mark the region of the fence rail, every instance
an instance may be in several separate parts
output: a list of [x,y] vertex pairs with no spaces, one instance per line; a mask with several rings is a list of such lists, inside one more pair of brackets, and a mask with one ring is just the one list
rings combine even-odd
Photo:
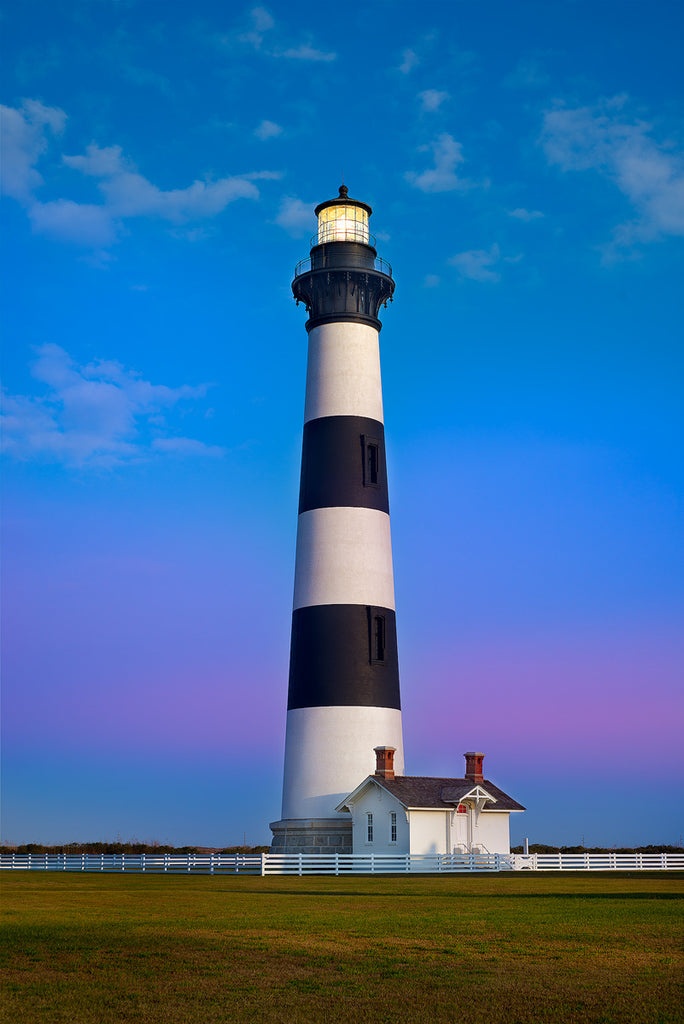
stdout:
[[684,870],[684,851],[680,853],[587,853],[583,854],[551,853],[516,854],[512,855],[515,862],[514,866],[516,870],[554,871],[610,871],[633,870]]
[[462,854],[458,855],[326,854],[235,854],[88,854],[76,855],[54,854],[0,854],[0,870],[124,873],[254,875],[295,875],[406,874],[521,871],[605,871],[684,870],[684,852],[677,854],[616,853],[596,854]]

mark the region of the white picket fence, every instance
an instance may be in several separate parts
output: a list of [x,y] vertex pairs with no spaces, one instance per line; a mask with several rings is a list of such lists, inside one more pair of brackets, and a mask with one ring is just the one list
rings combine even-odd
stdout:
[[512,855],[515,870],[554,871],[623,871],[646,870],[684,870],[684,849],[681,853],[587,853],[583,854],[551,853],[516,854]]
[[521,871],[599,871],[684,870],[684,851],[680,853],[530,854],[491,855],[483,854],[446,855],[320,854],[144,854],[0,854],[0,870],[18,870],[76,872],[250,875],[293,875],[410,874]]

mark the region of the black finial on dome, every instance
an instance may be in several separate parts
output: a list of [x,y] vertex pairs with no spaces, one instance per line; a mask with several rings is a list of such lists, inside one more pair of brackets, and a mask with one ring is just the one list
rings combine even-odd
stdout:
[[348,195],[348,188],[343,183],[339,188],[339,197],[344,198],[346,199]]

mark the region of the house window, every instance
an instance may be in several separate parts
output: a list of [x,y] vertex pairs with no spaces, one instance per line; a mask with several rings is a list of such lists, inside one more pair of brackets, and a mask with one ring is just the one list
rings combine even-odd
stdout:
[[363,466],[363,483],[365,487],[378,487],[380,483],[381,465],[381,441],[377,439],[362,434]]
[[397,843],[397,816],[396,812],[390,812],[390,843]]
[[459,804],[457,808],[457,813],[460,814],[466,814],[467,812],[466,806],[463,804]]
[[373,814],[369,812],[367,815],[367,843],[373,843]]

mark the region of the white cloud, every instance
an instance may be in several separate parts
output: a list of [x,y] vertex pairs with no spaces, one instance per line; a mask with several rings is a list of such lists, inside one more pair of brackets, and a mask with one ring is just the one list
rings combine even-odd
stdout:
[[283,131],[282,127],[273,121],[263,119],[259,126],[254,131],[254,135],[263,141],[279,136]]
[[0,105],[0,118],[2,122],[2,140],[3,152],[0,164],[0,185],[2,194],[23,202],[29,201],[34,191],[44,182],[35,165],[47,148],[46,129],[57,135],[62,132],[67,117],[61,109],[48,107],[35,100],[24,100],[19,110]]
[[264,7],[255,7],[249,11],[249,28],[238,37],[241,42],[245,42],[257,49],[261,48],[265,33],[272,29],[275,25],[275,21],[269,12]]
[[107,211],[114,217],[157,216],[175,223],[217,215],[231,202],[238,198],[258,198],[258,188],[245,177],[226,178],[215,181],[197,181],[183,189],[163,191],[137,172],[133,164],[124,158],[118,146],[101,149],[93,143],[87,147],[85,156],[63,156],[65,165],[100,179],[99,187],[105,198]]
[[499,282],[501,274],[492,269],[501,259],[499,246],[495,243],[490,250],[470,250],[455,255],[448,260],[449,264],[456,267],[461,277],[481,282]]
[[449,133],[442,133],[430,146],[423,148],[432,150],[434,158],[434,167],[419,174],[412,172],[406,173],[406,179],[415,187],[427,193],[437,193],[456,190],[464,191],[476,186],[476,182],[458,176],[456,169],[465,159],[462,154],[462,147]]
[[170,82],[166,77],[148,68],[137,66],[133,64],[124,62],[119,62],[119,70],[121,75],[126,79],[136,85],[145,87],[150,86],[157,89],[165,95],[170,95],[172,91]]
[[124,173],[134,168],[123,156],[121,147],[117,145],[108,147],[100,147],[91,143],[86,149],[86,154],[73,156],[63,155],[62,160],[66,166],[80,171],[85,175],[97,177],[109,177]]
[[6,395],[3,402],[3,445],[8,453],[19,459],[51,458],[71,466],[111,466],[134,460],[149,458],[152,454],[217,455],[221,450],[190,438],[174,436],[166,418],[180,404],[198,400],[206,395],[208,385],[171,387],[153,384],[114,361],[100,361],[78,366],[63,348],[54,344],[46,344],[39,348],[32,369],[32,376],[45,386],[45,393],[39,396]]
[[206,444],[194,439],[183,437],[173,438],[155,438],[152,442],[151,446],[154,451],[169,454],[184,456],[197,456],[220,457],[225,454],[225,449],[219,446]]
[[544,218],[545,215],[540,211],[536,210],[528,210],[524,208],[516,208],[516,209],[508,211],[508,216],[521,220],[525,222],[529,222],[533,220]]
[[619,250],[664,236],[684,234],[684,156],[665,145],[657,143],[652,136],[652,126],[645,121],[628,119],[622,112],[628,97],[617,96],[592,107],[569,108],[561,107],[545,111],[541,141],[549,163],[559,166],[563,171],[594,171],[610,180],[628,200],[635,212],[634,219],[618,225],[614,231],[612,254],[617,255]]
[[256,31],[264,32],[274,27],[275,23],[273,18],[269,12],[264,7],[256,7],[251,10],[250,14]]
[[421,107],[424,112],[432,112],[437,111],[443,102],[448,99],[450,94],[447,92],[430,89],[421,92],[418,97],[421,103]]
[[274,52],[273,56],[280,56],[291,59],[302,60],[316,62],[329,62],[337,60],[337,54],[333,52],[326,52],[313,47],[308,44],[300,44],[299,46],[291,48],[281,52]]
[[300,237],[315,230],[315,220],[313,214],[314,203],[306,203],[296,197],[286,196],[282,200],[278,214],[274,222],[283,228],[294,237]]
[[60,199],[48,203],[34,202],[29,206],[28,214],[34,231],[59,240],[71,242],[90,248],[105,248],[115,242],[119,234],[120,227],[106,207],[93,204],[80,204],[70,200]]
[[441,278],[437,275],[433,274],[429,274],[425,276],[423,283],[425,287],[430,288],[438,287],[441,282]]
[[[34,194],[44,181],[35,166],[47,149],[46,131],[60,132],[67,118],[63,111],[27,99],[20,109],[2,108],[4,133],[3,192],[25,205],[34,231],[62,240],[101,250],[111,245],[122,235],[124,219],[139,216],[156,217],[177,225],[216,217],[232,202],[240,198],[259,199],[259,191],[254,182],[260,179],[276,179],[281,177],[280,172],[260,171],[214,180],[196,180],[188,187],[164,191],[143,176],[118,146],[100,147],[92,142],[83,154],[61,156],[63,165],[81,174],[95,178],[103,199],[101,204],[83,203],[68,196],[41,202]],[[265,121],[272,133],[277,126]]]
[[402,62],[399,66],[398,70],[403,74],[408,74],[421,62],[415,52],[411,49],[404,49],[402,56]]
[[513,88],[541,88],[547,85],[550,81],[549,77],[541,67],[538,61],[533,58],[521,58],[518,62],[515,68],[504,80],[504,84]]
[[[249,23],[246,31],[241,32],[237,36],[238,41],[248,45],[266,56],[317,62],[330,62],[337,59],[337,53],[323,51],[308,43],[302,43],[298,45],[282,47],[264,46],[264,41],[267,34],[276,27],[276,22],[268,10],[262,7],[255,7],[249,11]],[[220,38],[221,43],[230,43],[231,36]]]

